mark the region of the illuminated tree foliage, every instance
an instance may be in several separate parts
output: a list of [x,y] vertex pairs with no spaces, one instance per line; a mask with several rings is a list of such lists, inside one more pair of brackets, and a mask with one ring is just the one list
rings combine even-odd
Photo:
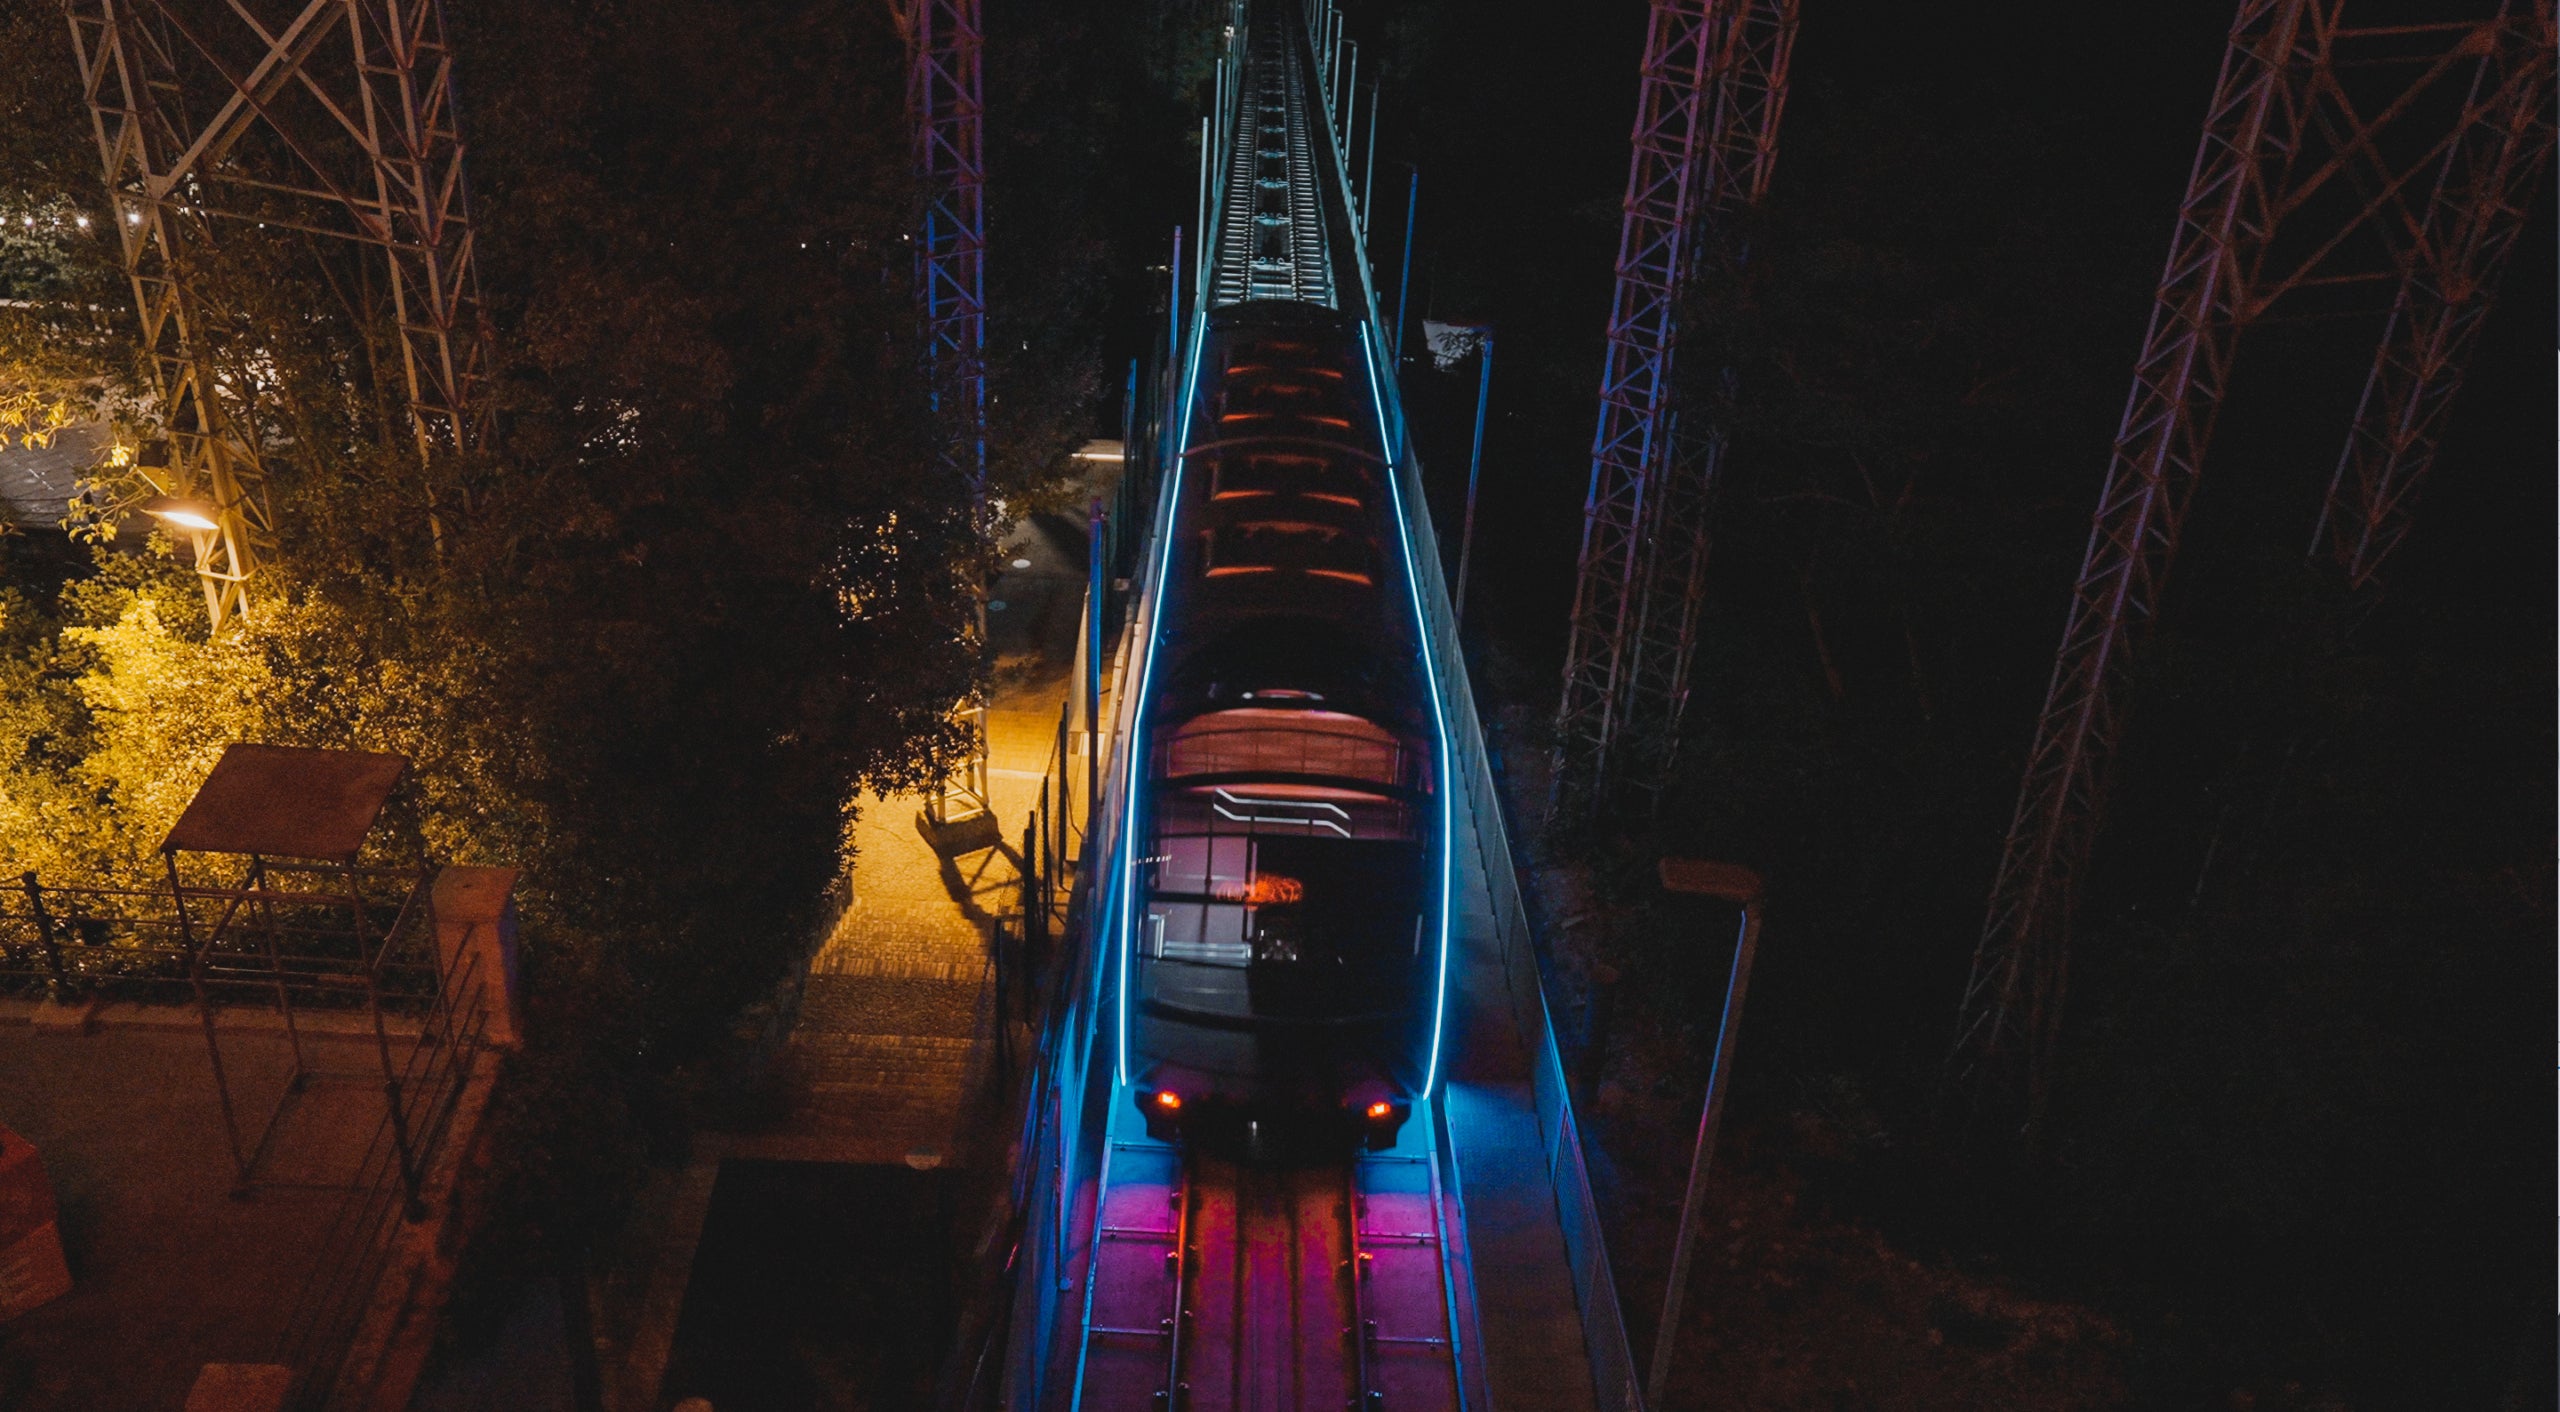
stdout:
[[[979,669],[956,632],[982,564],[960,489],[931,477],[915,363],[902,53],[883,6],[588,3],[448,5],[462,76],[481,276],[493,324],[497,444],[466,462],[418,464],[361,258],[271,231],[233,229],[195,272],[218,365],[240,387],[266,455],[278,525],[244,626],[210,642],[193,574],[166,543],[140,554],[73,543],[47,531],[0,537],[0,864],[62,878],[133,876],[224,744],[245,740],[397,750],[413,762],[385,848],[525,867],[525,962],[538,1047],[515,1063],[497,1245],[537,1259],[612,1208],[654,1114],[725,1035],[725,1020],[794,966],[843,859],[847,803],[860,789],[916,787],[954,745],[947,713]],[[95,161],[59,16],[40,4],[0,16],[0,212],[71,212],[69,229],[1,244],[0,397],[106,399],[135,381],[128,295],[99,224]],[[1027,504],[1085,428],[1096,301],[1070,289],[1027,312],[997,376],[996,494]]]

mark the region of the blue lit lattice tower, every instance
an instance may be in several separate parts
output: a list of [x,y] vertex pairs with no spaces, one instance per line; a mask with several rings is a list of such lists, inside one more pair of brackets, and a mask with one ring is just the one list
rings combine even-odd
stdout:
[[2410,496],[2465,367],[2469,344],[2552,148],[2554,21],[2551,0],[2486,5],[2485,19],[2350,25],[2344,0],[2241,0],[2143,342],[1961,1005],[1949,1073],[1989,1109],[2016,1112],[2030,1128],[2044,1111],[2062,1017],[2071,929],[2103,802],[2106,766],[2122,727],[2120,691],[2137,634],[2157,613],[2242,329],[2276,306],[2293,313],[2351,313],[2379,285],[2394,289],[2376,360],[2317,534],[2361,582],[2402,532]]
[[[907,103],[923,204],[915,276],[938,467],[946,484],[961,487],[967,498],[971,533],[983,542],[992,535],[986,491],[985,266],[982,46],[979,0],[909,0],[901,16],[909,53]],[[986,812],[986,742],[982,703],[968,708],[972,745],[964,774],[939,789],[929,809],[939,821]],[[983,604],[969,631],[984,644]],[[980,572],[973,555],[969,573]]]
[[1703,426],[1692,455],[1677,455],[1671,379],[1679,298],[1718,216],[1755,202],[1766,189],[1797,14],[1794,0],[1655,0],[1645,45],[1585,517],[1558,719],[1550,817],[1567,828],[1589,821],[1643,739],[1656,759],[1665,756],[1683,704],[1705,548],[1704,501],[1720,445]]
[[943,465],[969,489],[974,513],[982,517],[986,458],[984,347],[984,177],[980,7],[976,0],[913,0],[906,17],[910,60],[907,100],[924,203],[916,272],[938,446]]
[[214,628],[246,610],[258,553],[274,533],[265,462],[279,430],[261,423],[253,370],[212,365],[207,334],[222,317],[199,273],[224,238],[254,238],[260,224],[326,237],[316,251],[359,250],[382,271],[341,283],[367,293],[398,357],[399,390],[423,472],[419,484],[390,491],[439,528],[458,497],[440,463],[483,447],[488,433],[487,356],[450,54],[437,0],[312,0],[252,11],[212,0],[72,0],[66,12],[137,311],[145,361],[171,437],[166,464],[140,467],[137,491],[209,502],[215,528],[191,534]]

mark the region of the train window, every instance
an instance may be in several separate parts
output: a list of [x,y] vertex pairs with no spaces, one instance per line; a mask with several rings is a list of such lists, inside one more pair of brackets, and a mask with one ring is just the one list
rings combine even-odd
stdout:
[[1224,373],[1231,378],[1286,367],[1292,372],[1305,371],[1340,379],[1339,371],[1327,368],[1306,368],[1323,357],[1323,351],[1311,342],[1278,338],[1267,338],[1231,345]]
[[1214,474],[1212,499],[1225,499],[1289,494],[1352,507],[1365,506],[1370,484],[1365,465],[1351,459],[1303,453],[1267,451],[1228,455],[1219,461]]
[[1241,885],[1247,880],[1248,862],[1245,839],[1198,836],[1175,836],[1164,839],[1157,864],[1157,890],[1185,894],[1211,895],[1230,887]]
[[1338,527],[1307,522],[1270,520],[1233,523],[1210,531],[1205,573],[1210,577],[1288,570],[1374,588],[1376,582],[1374,546],[1363,536]]
[[1223,391],[1224,405],[1229,411],[1275,415],[1292,414],[1301,415],[1332,410],[1336,389],[1292,376],[1275,375],[1228,383]]
[[1318,709],[1243,707],[1201,715],[1183,723],[1164,744],[1160,773],[1167,778],[1210,775],[1247,776],[1287,775],[1427,788],[1427,752],[1411,745],[1387,727],[1348,713]]
[[1223,424],[1284,418],[1324,426],[1347,429],[1351,425],[1341,406],[1340,389],[1290,377],[1275,376],[1227,384],[1219,394],[1219,421]]

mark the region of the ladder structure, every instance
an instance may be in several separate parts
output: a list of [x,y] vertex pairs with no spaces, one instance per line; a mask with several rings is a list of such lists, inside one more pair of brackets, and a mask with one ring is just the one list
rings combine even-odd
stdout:
[[396,345],[411,436],[423,471],[417,498],[441,538],[444,515],[461,508],[440,465],[486,445],[488,340],[481,312],[450,52],[437,0],[307,0],[270,27],[241,7],[168,0],[74,0],[67,14],[125,268],[133,287],[148,372],[171,437],[165,463],[140,467],[155,513],[189,533],[215,631],[247,609],[258,555],[275,533],[264,430],[250,370],[215,365],[212,336],[224,312],[202,276],[223,239],[265,224],[379,252],[381,309]]
[[2334,310],[2383,282],[2393,285],[2388,321],[2316,537],[2361,585],[2406,532],[2408,509],[2526,204],[2551,155],[2554,26],[2551,0],[2496,4],[2485,18],[2429,24],[2349,23],[2345,0],[2242,0],[2235,18],[2110,461],[1961,1006],[1949,1076],[2038,1120],[2047,1098],[2066,985],[2070,929],[2100,815],[2107,761],[2122,730],[2120,695],[2136,633],[2156,615],[2243,329],[2272,308]]
[[1772,171],[1798,12],[1796,0],[1655,0],[1645,44],[1592,461],[1558,717],[1550,818],[1568,828],[1590,822],[1634,759],[1666,766],[1686,698],[1706,553],[1706,497],[1723,450],[1708,410],[1690,412],[1690,449],[1682,452],[1672,375],[1681,298],[1705,255],[1737,262],[1742,251],[1719,234],[1725,219],[1762,199]]

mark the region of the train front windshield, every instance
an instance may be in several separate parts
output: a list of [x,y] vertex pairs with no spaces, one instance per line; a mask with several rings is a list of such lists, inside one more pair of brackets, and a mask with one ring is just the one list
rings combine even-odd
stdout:
[[1320,1022],[1389,1015],[1409,1004],[1423,949],[1424,826],[1431,786],[1428,749],[1362,717],[1313,707],[1262,706],[1211,712],[1180,725],[1157,753],[1147,909],[1137,948],[1148,973],[1147,1001],[1160,1012],[1215,1021]]

